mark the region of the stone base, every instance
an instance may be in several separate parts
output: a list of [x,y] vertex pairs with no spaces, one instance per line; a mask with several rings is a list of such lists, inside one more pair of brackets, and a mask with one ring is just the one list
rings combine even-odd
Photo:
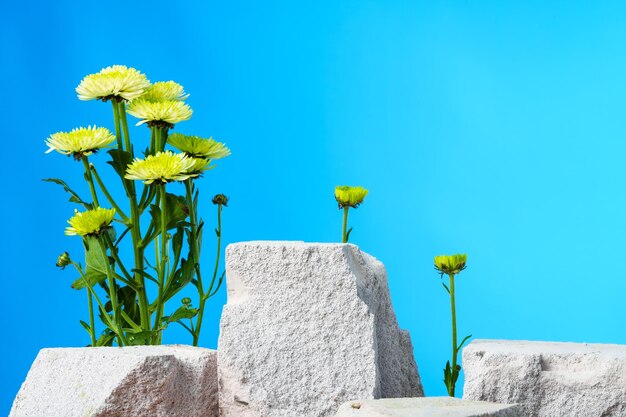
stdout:
[[426,398],[398,398],[390,399],[349,401],[340,407],[335,417],[523,417],[517,406],[465,400],[447,397],[430,397]]
[[43,349],[39,353],[28,374],[13,404],[10,417],[200,417],[218,417],[217,366],[216,351],[188,346],[174,345],[170,346],[152,346]]
[[385,268],[379,261],[350,244],[327,244],[296,242],[273,242],[261,241],[232,244],[226,249],[226,277],[228,301],[223,310],[218,346],[219,354],[220,413],[222,417],[329,417],[334,415],[339,405],[351,398],[383,398],[424,396],[413,354],[413,349],[408,332],[400,330],[392,307]]
[[463,366],[465,373],[464,398],[468,399],[519,404],[524,416],[533,417],[626,417],[626,346],[619,345],[489,340],[475,340],[463,350]]

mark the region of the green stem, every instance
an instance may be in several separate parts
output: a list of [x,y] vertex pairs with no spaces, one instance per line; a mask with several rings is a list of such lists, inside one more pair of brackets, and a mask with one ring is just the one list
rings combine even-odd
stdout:
[[[84,281],[89,294],[94,298],[95,298],[100,310],[105,317],[109,317],[104,306],[97,294],[86,278],[85,274],[79,265],[72,261],[71,263],[76,269],[80,274]],[[94,331],[92,341],[95,339],[95,330],[92,323],[92,328]],[[93,310],[90,315],[90,320],[94,321],[93,320]],[[95,346],[96,340],[92,346]],[[105,325],[109,326],[108,323],[105,323]]]
[[91,345],[93,348],[96,344],[95,329],[95,323],[93,309],[92,290],[88,280],[79,265],[72,261],[70,262],[80,274],[84,282],[87,289],[88,303],[89,317],[90,323],[90,333]]
[[346,243],[348,242],[347,229],[348,216],[349,206],[345,206],[347,207],[344,207],[342,232],[342,243]]
[[127,280],[131,280],[132,279],[129,273],[123,264],[119,256],[117,249],[115,245],[108,234],[104,234],[102,235],[105,240],[106,245],[110,248],[111,255],[122,272]]
[[187,204],[189,208],[191,243],[190,249],[193,258],[197,281],[197,288],[199,296],[199,304],[196,328],[191,332],[193,336],[193,345],[197,347],[202,323],[205,304],[213,286],[217,272],[220,249],[219,251],[221,229],[220,222],[220,215],[221,205],[218,205],[218,252],[215,271],[211,283],[210,287],[206,294],[204,292],[200,267],[200,250],[198,242],[198,229],[199,225],[197,215],[197,208],[194,204],[193,193],[193,184],[190,178],[185,181]]
[[[455,287],[454,274],[449,275],[450,279],[450,294],[451,306],[452,328],[452,368],[453,376],[456,371],[458,350],[457,349],[457,339],[456,316],[455,293]],[[451,380],[451,385],[449,388],[449,395],[454,398],[455,392],[455,382]]]
[[151,135],[150,142],[150,154],[154,155],[155,153],[156,155],[156,138],[158,134],[157,131],[158,127],[153,126],[151,127],[150,128]]
[[85,171],[85,178],[88,182],[92,197],[94,205],[94,209],[95,208],[99,207],[99,203],[94,184],[93,179],[89,165],[88,158],[87,156],[83,156],[82,159],[83,164]]
[[90,169],[93,176],[107,199],[116,210],[117,214],[119,214],[122,219],[125,223],[128,223],[128,217],[119,206],[115,201],[111,195],[103,182],[100,177],[94,165],[90,165]]
[[118,114],[121,120],[124,138],[124,142],[126,149],[126,151],[130,153],[132,158],[134,157],[133,148],[132,150],[130,139],[127,120],[125,107],[125,103],[122,101],[118,103]]
[[[131,181],[127,188],[131,212],[131,218],[130,220],[132,225],[131,234],[133,244],[134,262],[136,271],[143,271],[144,267],[144,249],[142,245],[140,226],[140,215],[136,195],[135,183]],[[145,284],[145,278],[140,272],[134,272],[134,279],[137,289],[137,295],[140,313],[140,321],[142,329],[146,330],[150,330],[150,319],[149,306]],[[135,156],[131,144],[125,107],[125,103],[122,101],[117,103],[118,109],[116,123],[116,128],[121,123],[126,151],[129,152],[132,158]]]
[[108,256],[105,244],[103,240],[98,239],[99,244],[103,255],[105,260],[105,264],[106,272],[109,288],[109,297],[110,297],[113,314],[113,319],[115,323],[116,328],[112,329],[116,334],[118,341],[118,346],[123,346],[127,344],[118,315],[118,303],[116,289],[116,285],[114,280],[113,273],[110,267],[108,260]]
[[161,151],[162,149],[162,132],[160,128],[156,127],[154,128],[155,130],[155,154]]
[[96,346],[95,327],[95,325],[93,307],[92,293],[88,290],[87,292],[88,300],[89,317],[90,323],[90,328],[91,346],[94,347]]
[[135,196],[134,194],[130,199],[131,215],[131,221],[132,225],[131,234],[133,244],[133,248],[135,267],[134,279],[137,287],[137,295],[139,304],[141,328],[145,330],[150,330],[150,317],[149,306],[145,284],[145,278],[139,271],[144,271],[144,248],[142,245],[142,240],[140,228],[140,215]]
[[154,330],[157,331],[153,337],[156,344],[160,343],[161,337],[161,331],[158,331],[161,325],[160,322],[163,315],[164,306],[163,303],[163,292],[165,285],[165,281],[167,257],[167,220],[166,213],[167,209],[165,184],[159,186],[161,205],[160,209],[161,213],[160,219],[161,223],[161,237],[160,260],[157,265],[158,273],[158,293],[156,307],[156,313],[154,325]]
[[120,126],[120,122],[119,109],[116,101],[114,98],[111,102],[113,107],[114,119],[116,135],[117,143],[119,151],[120,150],[124,150],[122,142],[122,138],[120,132],[121,131]]
[[212,279],[206,294],[211,294],[218,272],[219,268],[219,264],[221,253],[221,242],[222,226],[221,218],[222,204],[217,204],[217,231],[216,260],[213,273]]

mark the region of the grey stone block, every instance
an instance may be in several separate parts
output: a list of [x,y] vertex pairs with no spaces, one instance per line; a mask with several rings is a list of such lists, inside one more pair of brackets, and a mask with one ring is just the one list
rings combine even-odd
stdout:
[[13,404],[10,417],[159,417],[218,417],[217,370],[216,351],[194,347],[173,345],[169,346],[151,346],[42,349],[33,364]]
[[309,244],[301,242],[247,242],[230,245],[227,249],[226,261],[228,300],[221,317],[221,331],[218,344],[219,358],[220,409],[222,417],[322,417],[334,415],[340,404],[352,398],[365,398],[424,396],[408,333],[399,330],[391,302],[384,265],[352,244]]
[[349,401],[343,404],[339,409],[335,417],[523,417],[516,406],[466,400],[448,397],[430,397],[426,398],[402,398],[371,400],[363,400]]
[[464,398],[469,399],[519,404],[525,417],[626,417],[626,346],[620,345],[489,340],[475,340],[463,350],[463,365],[465,372]]

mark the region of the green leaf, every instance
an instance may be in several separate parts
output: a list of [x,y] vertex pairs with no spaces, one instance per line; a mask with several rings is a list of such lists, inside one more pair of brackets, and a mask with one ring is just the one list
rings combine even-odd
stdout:
[[134,332],[134,333],[138,333],[142,331],[142,328],[132,320],[128,314],[123,310],[121,310],[121,314],[124,319],[131,327]]
[[70,188],[63,180],[56,178],[43,178],[42,181],[54,183],[59,185],[63,187],[65,191],[71,195],[69,201],[75,203],[80,204],[88,210],[92,209],[92,204],[88,203],[81,199],[79,195]]
[[139,331],[141,332],[131,333],[127,335],[127,339],[130,345],[145,345],[150,338],[152,337],[155,332],[151,331]]
[[156,278],[149,274],[145,271],[138,269],[132,269],[131,271],[135,273],[137,273],[141,275],[145,278],[153,282],[158,284],[158,280]]
[[132,162],[132,155],[128,152],[118,149],[113,149],[106,152],[111,156],[112,160],[107,162],[108,164],[112,166],[118,175],[122,178],[124,178],[126,171],[127,166]]
[[468,339],[472,337],[472,335],[469,335],[465,337],[458,346],[457,349],[458,352],[463,346]]
[[85,321],[81,320],[80,319],[80,323],[82,326],[87,332],[87,333],[91,335],[91,329],[89,325]]
[[443,287],[444,287],[448,294],[450,294],[450,292],[449,288],[446,284],[442,282]]
[[102,335],[98,338],[96,342],[96,346],[112,346],[113,341],[115,337],[115,335],[109,330],[105,330]]
[[[136,291],[132,287],[128,286],[124,286],[119,288],[117,292],[118,301],[122,308],[121,312],[122,316],[129,325],[134,328],[139,325],[135,324],[141,321],[141,317],[139,307],[136,301]],[[143,330],[140,327],[138,330],[139,331]]]
[[[104,256],[98,240],[94,237],[87,236],[83,238],[83,243],[85,250],[86,265],[85,276],[89,283],[92,287],[106,279],[106,262],[110,262],[109,258]],[[85,282],[82,277],[72,282],[72,288],[79,290],[85,287]]]
[[198,245],[198,249],[199,253],[201,253],[202,247],[202,239],[205,222],[201,219],[200,218],[198,228],[196,232],[197,241]]
[[185,306],[180,306],[171,316],[164,316],[161,320],[165,323],[172,323],[184,319],[188,319],[192,318],[196,316],[198,312],[196,308],[189,308]]
[[163,295],[163,303],[170,299],[179,291],[189,283],[193,279],[194,275],[194,266],[193,262],[188,261],[183,258],[181,261],[181,266],[174,274],[168,286],[167,286]]
[[87,280],[90,286],[93,287],[106,279],[106,274],[102,274],[99,272],[92,270],[88,270],[85,274],[85,278],[81,277],[77,279],[71,284],[71,288],[76,290],[80,290],[86,287],[86,286],[85,279]]
[[[170,230],[184,224],[184,222],[188,214],[188,208],[184,197],[168,193],[166,193],[166,226],[167,230]],[[152,224],[154,227],[154,235],[161,233],[161,210],[159,206],[153,203],[150,207],[150,212],[152,219]]]
[[346,235],[346,239],[348,243],[349,239],[351,233],[353,229],[351,226],[350,228],[347,232]]
[[176,232],[173,236],[171,242],[172,242],[173,256],[173,263],[172,261],[173,268],[176,268],[178,264],[182,250],[184,233],[184,227],[178,226]]
[[[208,294],[207,299],[215,295],[222,285],[224,279],[225,273],[225,271],[224,270],[219,278],[216,288],[211,292]],[[209,288],[209,292],[210,291],[213,289]]]

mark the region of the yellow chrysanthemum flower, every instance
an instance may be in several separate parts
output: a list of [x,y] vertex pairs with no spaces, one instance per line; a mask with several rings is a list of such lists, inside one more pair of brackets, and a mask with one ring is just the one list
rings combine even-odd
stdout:
[[466,254],[457,254],[453,255],[445,255],[435,256],[434,261],[434,265],[436,270],[443,274],[444,273],[450,275],[455,275],[459,273],[466,268],[467,256]]
[[58,132],[50,136],[45,142],[49,148],[45,153],[49,153],[55,150],[61,154],[72,155],[74,159],[79,160],[84,156],[88,156],[98,151],[99,149],[108,147],[111,143],[115,141],[115,137],[107,128],[92,126],[86,128],[82,127],[73,129],[71,132]]
[[122,65],[115,65],[102,69],[100,72],[86,76],[80,83],[76,89],[79,100],[89,100],[98,99],[104,101],[112,99],[130,101],[138,97],[149,87],[150,83],[144,74],[133,68],[129,68]]
[[76,209],[74,216],[67,221],[71,226],[66,228],[65,233],[67,235],[78,235],[82,236],[91,235],[98,235],[110,227],[110,225],[116,213],[115,209],[105,209],[101,207],[83,212],[78,212]]
[[196,136],[177,133],[172,133],[168,138],[167,143],[184,153],[195,158],[216,159],[223,158],[230,155],[231,153],[230,149],[223,143],[215,141],[212,138],[206,139]]
[[368,190],[362,187],[358,186],[337,186],[335,189],[335,198],[341,208],[350,207],[357,208],[361,204],[368,193]]
[[160,101],[156,102],[140,98],[129,103],[127,110],[128,113],[142,120],[137,123],[138,126],[145,123],[149,126],[155,126],[171,128],[177,123],[190,119],[192,115],[192,111],[190,107],[183,102],[174,100]]
[[124,178],[134,180],[142,180],[146,185],[155,182],[163,184],[173,181],[181,181],[199,175],[191,171],[195,167],[196,162],[192,159],[183,154],[176,154],[171,151],[159,152],[154,155],[150,155],[143,159],[136,158],[128,167]]
[[210,165],[211,161],[207,159],[190,157],[194,164],[188,169],[187,173],[193,174],[200,175],[206,171],[213,169],[216,165]]
[[144,92],[141,98],[150,101],[182,101],[188,98],[189,94],[185,93],[184,88],[179,84],[173,81],[166,81],[164,82],[156,82],[149,86]]

